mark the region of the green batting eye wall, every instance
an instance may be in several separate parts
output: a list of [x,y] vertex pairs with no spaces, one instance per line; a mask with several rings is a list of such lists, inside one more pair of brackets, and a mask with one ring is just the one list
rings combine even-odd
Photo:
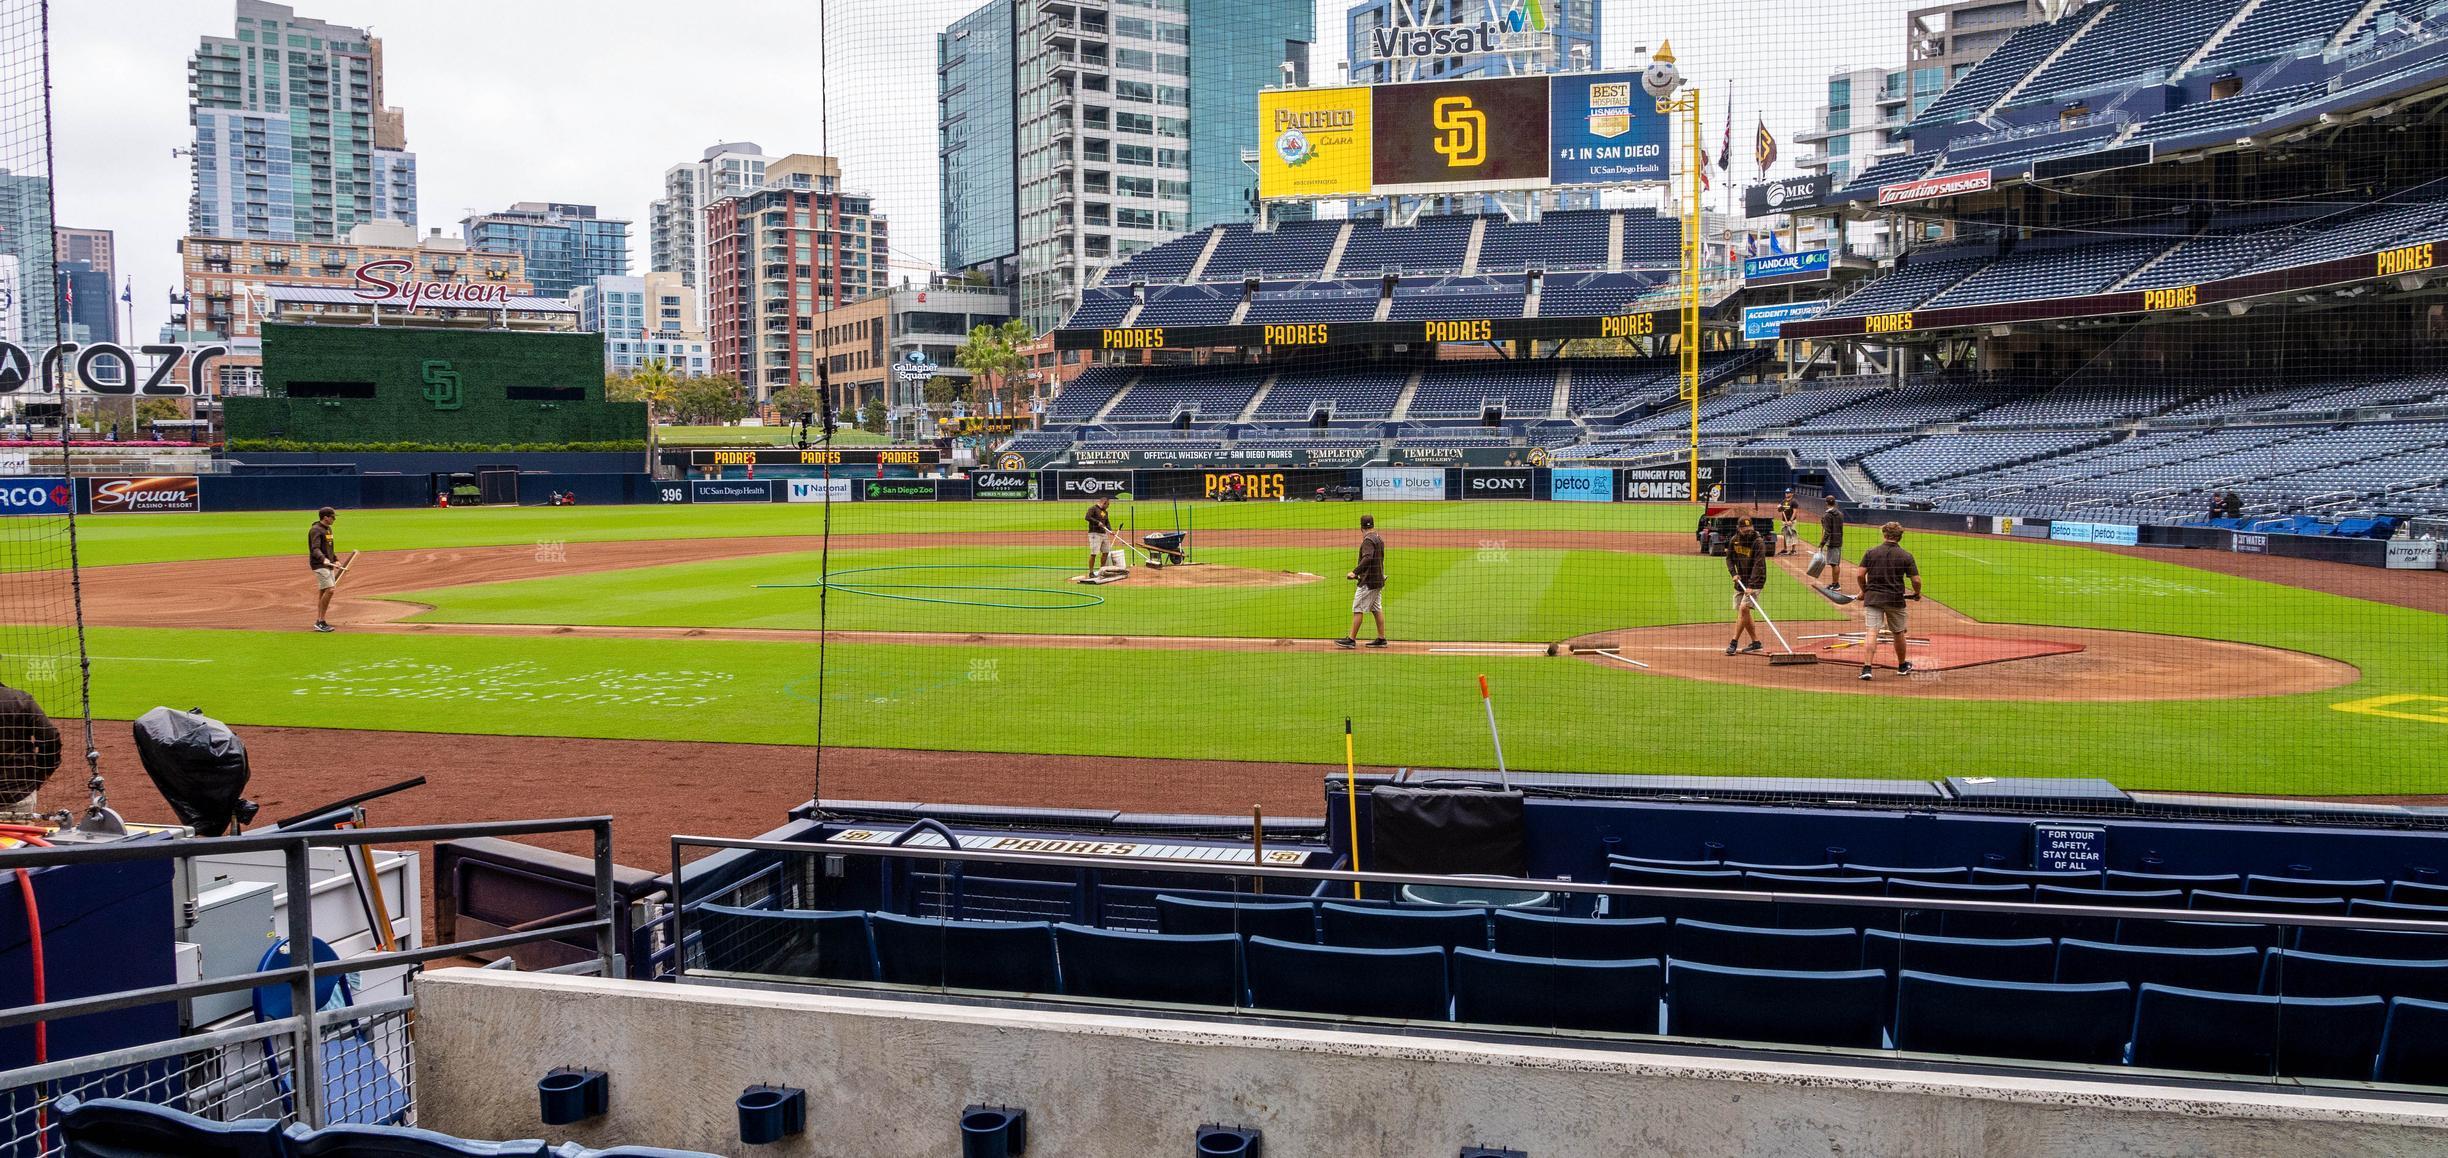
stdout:
[[[642,442],[648,433],[645,404],[604,401],[603,336],[589,332],[529,332],[268,324],[263,332],[265,396],[225,399],[226,436],[233,441],[277,439],[313,443],[401,442],[511,444]],[[556,399],[515,398],[534,389],[572,394]]]

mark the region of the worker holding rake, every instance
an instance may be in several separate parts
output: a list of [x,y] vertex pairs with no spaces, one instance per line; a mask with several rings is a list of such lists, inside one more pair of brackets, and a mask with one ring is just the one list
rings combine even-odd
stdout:
[[[1735,583],[1734,608],[1739,616],[1734,636],[1726,646],[1726,655],[1761,652],[1764,647],[1753,619],[1757,596],[1767,578],[1769,545],[1760,535],[1755,525],[1746,518],[1728,542],[1725,555],[1727,568]],[[1750,641],[1747,646],[1740,646],[1746,634]]]
[[319,510],[317,519],[308,531],[309,564],[317,586],[317,609],[312,629],[326,634],[334,630],[328,622],[328,614],[342,567],[333,545],[332,531],[336,521],[336,511],[327,505]]

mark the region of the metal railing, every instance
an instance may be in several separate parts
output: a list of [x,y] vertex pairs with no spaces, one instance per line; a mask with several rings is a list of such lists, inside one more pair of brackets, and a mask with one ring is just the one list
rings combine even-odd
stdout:
[[[267,852],[281,853],[287,906],[285,936],[293,964],[267,970],[0,1009],[0,1029],[281,985],[286,987],[293,1015],[230,1033],[270,1042],[287,1035],[294,1117],[312,1129],[326,1124],[323,1030],[333,1023],[366,1019],[375,1006],[315,1013],[317,978],[400,967],[548,941],[594,936],[598,973],[619,977],[621,960],[615,922],[610,820],[609,816],[522,821],[478,822],[365,829],[271,832],[220,838],[137,840],[97,845],[66,845],[0,850],[0,872],[61,866],[102,865]],[[365,954],[334,965],[298,948],[315,943],[310,854],[312,849],[424,843],[465,838],[527,836],[584,831],[593,837],[594,899],[592,918],[448,944]],[[0,1074],[0,1100],[18,1090],[67,1077],[191,1052],[198,1038],[180,1038],[122,1053],[60,1060]]]

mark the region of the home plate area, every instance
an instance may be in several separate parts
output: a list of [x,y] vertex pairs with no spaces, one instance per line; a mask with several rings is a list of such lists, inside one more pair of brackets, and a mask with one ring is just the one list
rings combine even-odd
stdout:
[[[2052,640],[1943,634],[1917,635],[1908,636],[1908,650],[1916,671],[1945,671],[2085,651],[2084,644]],[[1882,637],[1873,648],[1861,632],[1851,632],[1811,639],[1804,648],[1817,650],[1822,662],[1869,665],[1894,669],[1896,661],[1892,644]]]

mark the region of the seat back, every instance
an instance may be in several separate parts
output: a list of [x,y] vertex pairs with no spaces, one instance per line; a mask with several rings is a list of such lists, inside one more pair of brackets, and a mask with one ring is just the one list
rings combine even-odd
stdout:
[[2014,982],[2050,982],[2055,976],[2057,943],[2047,938],[1982,939],[1896,933],[1880,928],[1863,931],[1861,968],[1896,972],[1907,969],[1950,976]]
[[1244,937],[1265,936],[1279,940],[1315,942],[1315,906],[1308,903],[1233,903],[1160,895],[1155,898],[1159,931],[1169,934],[1232,934]]
[[2262,970],[2262,951],[2250,948],[2174,948],[2112,944],[2067,938],[2059,948],[2055,981],[2063,984],[2116,981],[2135,986],[2150,983],[2226,993],[2251,993],[2257,990]]
[[2259,991],[2265,994],[2290,997],[2336,997],[2359,996],[2409,997],[2432,1001],[2448,1001],[2448,961],[2414,961],[2342,956],[2282,949],[2269,953]]
[[[2299,929],[2295,948],[2324,955],[2403,960],[2448,960],[2448,931],[2434,933],[2313,926]],[[2378,902],[2357,902],[2357,906]]]
[[2172,889],[2189,892],[2198,889],[2232,892],[2241,890],[2242,878],[2236,874],[2172,874],[2118,870],[2106,870],[2105,886],[2112,890],[2137,891],[2156,891]]
[[2247,875],[2243,890],[2247,895],[2313,898],[2317,899],[2338,898],[2380,900],[2386,899],[2389,892],[2389,881],[2374,879],[2335,880],[2256,875]]
[[2448,923],[2448,906],[2390,901],[2355,899],[2349,902],[2349,915],[2382,917],[2394,919],[2434,921]]
[[1828,876],[1849,875],[1840,865],[1833,863],[1807,864],[1785,864],[1725,861],[1720,863],[1717,867],[1754,874],[1763,873],[1781,876]]
[[2387,1003],[2378,997],[2280,999],[2276,997],[2214,992],[2147,983],[2140,988],[2132,1034],[2131,1064],[2153,1068],[2278,1076],[2368,1080],[2381,1045]]
[[2412,881],[2394,881],[2384,899],[2396,903],[2444,907],[2448,907],[2448,884],[2436,884]]
[[1671,868],[1637,864],[1628,864],[1618,860],[1608,862],[1608,883],[1668,888],[1695,888],[1737,889],[1742,887],[1742,872],[1722,869]]
[[1494,950],[1515,956],[1597,960],[1664,959],[1669,922],[1662,918],[1619,919],[1569,918],[1497,910],[1492,915]]
[[2120,921],[2116,936],[2119,944],[2191,948],[2215,948],[2242,947],[2265,949],[2274,947],[2286,939],[2290,929],[2284,926],[2225,922],[2128,919]]
[[1658,959],[1586,961],[1526,957],[1461,947],[1450,958],[1456,1022],[1516,1025],[1654,1035],[1659,1027],[1659,1004],[1664,992],[1664,966]]
[[2240,913],[2258,912],[2276,914],[2346,914],[2349,900],[2343,897],[2313,898],[2259,894],[2251,895],[2200,889],[2190,895],[2190,909]]
[[2132,1014],[2133,990],[2122,983],[2072,984],[2001,983],[1906,971],[1898,975],[1895,1032],[1896,1048],[1907,1051],[2108,1064],[2121,1060]]
[[1054,927],[1062,987],[1064,994],[1124,1000],[1222,1006],[1241,1006],[1244,996],[1240,982],[1239,938],[1229,934],[1172,935],[1109,930],[1061,922]]
[[863,911],[807,911],[740,908],[707,903],[690,908],[685,927],[695,935],[705,968],[718,971],[851,980],[874,980],[874,955],[866,915]]
[[1372,949],[1311,945],[1253,936],[1244,946],[1252,1007],[1356,1016],[1445,1021],[1450,1007],[1445,951],[1437,948]]
[[1329,902],[1320,906],[1321,943],[1352,948],[1411,948],[1424,946],[1451,949],[1459,946],[1486,948],[1488,941],[1486,909],[1372,909]]
[[539,1140],[496,1142],[467,1140],[432,1131],[402,1126],[334,1125],[311,1131],[301,1126],[289,1126],[285,1136],[292,1158],[556,1158],[560,1152]]
[[[210,1121],[172,1109],[138,1101],[104,1098],[86,1100],[64,1095],[54,1104],[64,1158],[288,1158],[280,1123],[267,1119],[223,1123]],[[39,1139],[29,1153],[40,1151]]]
[[869,915],[881,980],[896,984],[1043,993],[1060,991],[1052,928],[1048,922],[981,922],[922,919],[875,911]]
[[1797,930],[1735,926],[1692,920],[1677,920],[1668,934],[1669,955],[1675,959],[1740,968],[1816,972],[1839,971],[1859,967],[1861,937],[1853,928]]
[[1999,868],[1982,866],[1972,869],[1972,882],[1978,884],[2019,884],[2095,888],[2103,886],[2103,875],[2099,872],[2073,872],[2049,870]]
[[1960,866],[1920,867],[1880,866],[1848,863],[1844,867],[1849,874],[1875,876],[1890,879],[1908,879],[1939,883],[1970,883],[1970,868]]
[[2448,1003],[2411,998],[2399,998],[2391,1002],[2374,1077],[2377,1081],[2432,1085],[2448,1085]]
[[1880,1047],[1889,1001],[1889,977],[1876,970],[1811,972],[1736,968],[1670,959],[1668,966],[1668,1032],[1676,1036],[1874,1049]]
[[2048,885],[2040,885],[2033,890],[2035,903],[2109,906],[2120,907],[2185,909],[2187,894],[2181,890],[2116,890]]
[[1790,875],[1761,872],[1746,873],[1745,887],[1769,892],[1876,896],[1882,894],[1885,882],[1883,878],[1864,875]]

